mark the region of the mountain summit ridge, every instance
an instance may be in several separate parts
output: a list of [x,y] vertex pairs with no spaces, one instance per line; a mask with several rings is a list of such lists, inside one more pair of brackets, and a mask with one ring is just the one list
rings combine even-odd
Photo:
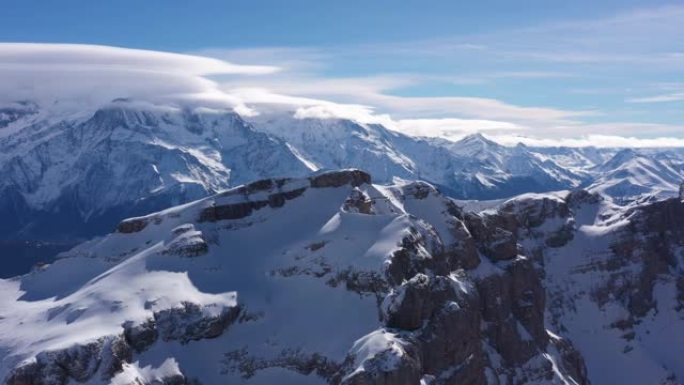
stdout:
[[684,367],[676,360],[683,352],[678,336],[656,331],[665,324],[681,324],[676,251],[684,245],[684,228],[678,218],[684,214],[684,203],[677,198],[622,207],[588,191],[530,194],[510,199],[482,212],[467,212],[431,185],[422,181],[375,185],[370,174],[356,169],[321,172],[306,178],[270,178],[248,183],[184,205],[122,221],[114,233],[80,244],[53,263],[16,279],[0,280],[0,375],[10,385],[41,383],[63,385],[75,380],[86,384],[185,383],[301,384],[376,385],[401,384],[567,384],[610,383],[637,384],[675,381],[684,376]]
[[[0,110],[6,125],[0,132],[0,229],[4,239],[47,240],[82,239],[106,232],[124,217],[139,215],[202,197],[253,179],[288,175],[304,176],[314,171],[356,167],[368,170],[380,182],[418,179],[430,182],[452,197],[463,199],[501,199],[524,193],[571,189],[599,183],[607,186],[615,183],[601,180],[603,159],[614,155],[615,149],[591,149],[515,147],[502,146],[480,134],[471,135],[457,142],[407,136],[377,124],[365,124],[345,119],[298,118],[290,112],[284,112],[244,118],[231,111],[196,107],[153,104],[135,100],[119,99],[88,113],[55,115],[56,107],[47,108],[31,102],[16,103]],[[650,194],[665,196],[676,194],[678,184],[672,181],[683,176],[684,153],[671,150],[667,152],[667,167],[650,168],[653,184],[640,183],[640,188],[593,189],[629,201]],[[638,151],[658,164],[665,162],[665,152]],[[71,229],[65,233],[63,223],[69,223]],[[58,211],[62,220],[55,220]]]

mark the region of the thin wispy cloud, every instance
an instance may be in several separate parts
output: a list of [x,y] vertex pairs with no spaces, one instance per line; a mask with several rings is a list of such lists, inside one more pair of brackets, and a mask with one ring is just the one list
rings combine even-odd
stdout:
[[[635,103],[653,103],[679,100],[680,92],[653,93],[648,83],[683,77],[684,44],[677,36],[684,36],[684,6],[671,6],[627,11],[600,18],[556,22],[518,29],[421,40],[347,46],[295,48],[289,47],[255,49],[258,56],[273,65],[296,62],[292,57],[300,57],[312,61],[289,67],[284,73],[259,79],[259,86],[276,92],[331,99],[340,103],[368,104],[379,113],[389,114],[400,119],[422,118],[426,119],[445,118],[497,120],[527,127],[532,135],[564,135],[578,134],[574,127],[581,124],[596,129],[608,129],[603,125],[588,124],[618,122],[634,118],[642,122],[652,119],[653,124],[676,125],[676,114],[629,110],[628,105]],[[249,57],[249,48],[234,53],[230,50],[214,51],[220,58]],[[358,72],[357,65],[364,62],[364,76],[349,76],[348,72]],[[249,87],[243,80],[238,79],[239,87]],[[521,102],[517,99],[537,99],[533,101]]]
[[626,99],[628,102],[635,103],[660,103],[669,102],[684,101],[684,92],[680,93],[676,93],[643,97]]

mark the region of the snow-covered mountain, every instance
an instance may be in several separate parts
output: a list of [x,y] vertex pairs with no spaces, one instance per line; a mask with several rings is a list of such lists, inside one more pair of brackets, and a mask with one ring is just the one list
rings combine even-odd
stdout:
[[656,157],[640,154],[631,149],[623,149],[605,163],[599,165],[591,171],[597,176],[588,190],[598,192],[623,200],[645,195],[666,196],[673,196],[682,182],[683,177],[682,170],[671,160],[666,158],[661,160]]
[[370,175],[357,170],[341,170],[303,178],[262,180],[157,213],[121,221],[115,233],[81,244],[53,263],[22,277],[0,281],[0,375],[9,385],[32,384],[284,384],[410,385],[425,384],[680,384],[684,379],[683,300],[682,264],[684,203],[678,198],[619,207],[601,196],[583,191],[523,195],[481,212],[466,212],[426,182],[400,182],[390,185],[372,184]]
[[152,105],[121,100],[90,113],[64,117],[44,114],[37,105],[26,104],[0,111],[4,127],[0,129],[0,232],[5,236],[25,237],[29,239],[91,235],[109,231],[122,217],[141,214],[202,197],[248,180],[269,176],[302,175],[311,171],[285,143],[275,138],[256,131],[235,113],[197,108],[187,109]]
[[392,131],[379,124],[364,124],[342,119],[318,119],[312,118],[298,119],[283,113],[274,115],[266,115],[251,119],[256,129],[278,137],[289,143],[304,157],[319,168],[332,169],[343,167],[355,167],[367,170],[382,181],[391,181],[395,178],[422,179],[438,185],[452,196],[464,199],[489,199],[507,197],[527,192],[549,191],[580,186],[587,180],[588,174],[579,170],[573,170],[558,164],[550,157],[541,157],[521,145],[514,148],[502,146],[478,134],[469,136],[458,142],[436,139],[415,138]]
[[536,152],[522,144],[512,147],[502,146],[493,141],[489,140],[480,134],[476,134],[466,137],[456,143],[442,140],[431,140],[446,148],[459,159],[458,168],[454,170],[449,187],[454,197],[465,199],[491,199],[509,197],[523,193],[532,192],[540,192],[579,187],[589,179],[587,172],[577,167],[568,167],[559,163],[554,158],[539,151]]
[[[291,114],[282,113],[248,118],[256,129],[286,141],[309,164],[318,169],[333,169],[343,167],[357,167],[371,172],[379,181],[390,182],[395,178],[424,180],[439,186],[442,191],[457,199],[484,200],[506,198],[529,192],[543,192],[591,186],[589,190],[603,193],[619,202],[629,202],[649,196],[674,196],[684,176],[684,155],[681,151],[664,149],[626,150],[607,148],[529,147],[522,144],[512,147],[503,146],[479,134],[470,135],[456,142],[435,138],[416,138],[398,133],[378,124],[365,124],[343,119],[294,118]],[[632,154],[642,160],[634,164],[626,164],[625,154]]]
[[632,167],[611,158],[618,152],[614,149],[505,147],[477,134],[457,142],[407,136],[377,124],[365,124],[343,119],[296,118],[292,112],[266,113],[256,117],[241,117],[233,112],[197,107],[168,106],[128,100],[117,100],[105,106],[89,109],[21,102],[0,107],[0,239],[65,242],[106,233],[122,218],[140,215],[203,197],[249,180],[279,176],[303,176],[317,170],[353,167],[368,170],[378,181],[421,180],[430,182],[452,197],[463,199],[499,199],[530,192],[541,192],[590,186],[592,191],[604,192],[620,200],[633,200],[649,194],[674,195],[684,172],[683,152],[650,150],[641,152]]

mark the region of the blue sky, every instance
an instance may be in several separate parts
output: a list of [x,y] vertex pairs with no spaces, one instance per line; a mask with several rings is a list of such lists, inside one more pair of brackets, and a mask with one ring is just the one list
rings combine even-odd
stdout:
[[123,0],[114,2],[25,0],[5,0],[0,18],[0,35],[4,41],[89,43],[164,50],[183,51],[207,47],[304,46],[332,46],[341,44],[376,43],[471,34],[520,27],[557,20],[609,16],[620,11],[668,3],[655,1],[613,0],[595,1],[551,2],[542,0],[513,2],[504,0],[463,2],[457,1],[396,1],[386,0],[364,1],[352,0],[343,2],[302,0],[284,1],[269,0],[213,1]]
[[0,42],[76,43],[106,45],[208,56],[241,64],[277,66],[281,71],[263,77],[210,76],[225,89],[261,88],[279,94],[371,106],[375,114],[389,114],[394,120],[421,120],[422,127],[434,126],[438,133],[462,119],[495,121],[523,128],[519,134],[547,138],[570,138],[591,135],[614,135],[647,138],[684,136],[684,3],[624,0],[556,2],[544,1],[489,1],[467,2],[445,1],[355,1],[335,2],[313,1],[120,1],[114,2],[5,0],[0,18]]

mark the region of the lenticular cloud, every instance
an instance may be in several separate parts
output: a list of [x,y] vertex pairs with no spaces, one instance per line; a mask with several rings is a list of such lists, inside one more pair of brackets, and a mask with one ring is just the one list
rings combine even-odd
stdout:
[[4,101],[27,100],[46,102],[71,100],[77,102],[106,102],[114,98],[138,98],[148,100],[167,100],[176,98],[193,99],[204,99],[214,103],[236,107],[240,105],[240,101],[218,90],[216,83],[207,77],[214,75],[260,75],[278,71],[277,67],[240,65],[212,58],[181,54],[102,46],[66,44],[44,44],[2,43],[0,47],[0,94]]

